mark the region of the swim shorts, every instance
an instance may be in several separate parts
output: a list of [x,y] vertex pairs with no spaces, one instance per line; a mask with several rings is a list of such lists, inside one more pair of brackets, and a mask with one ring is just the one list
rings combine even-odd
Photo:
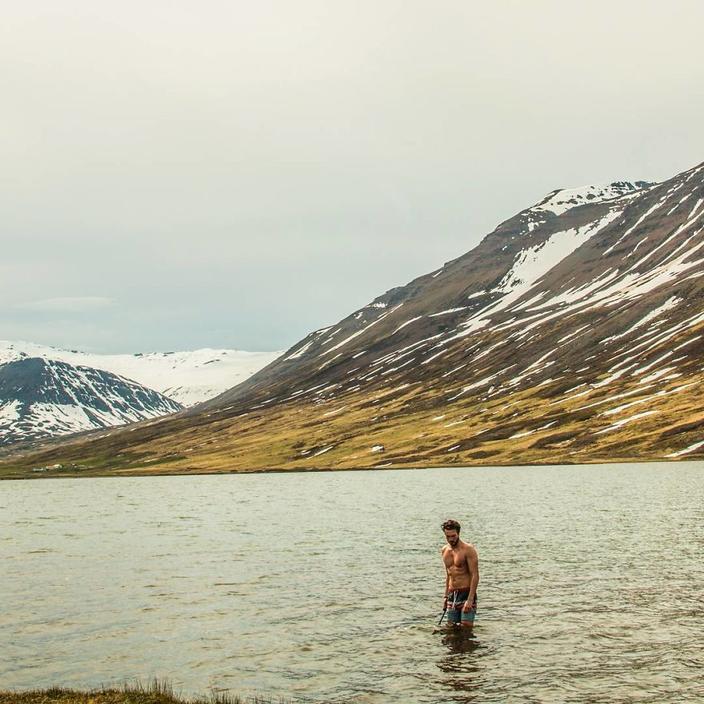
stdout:
[[469,595],[469,589],[455,590],[449,592],[447,598],[447,618],[449,623],[473,625],[476,616],[477,600],[476,593],[471,608],[466,612],[462,611]]

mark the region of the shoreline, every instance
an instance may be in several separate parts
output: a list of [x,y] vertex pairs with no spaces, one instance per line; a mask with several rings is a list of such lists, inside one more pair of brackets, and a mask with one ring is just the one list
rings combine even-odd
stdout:
[[245,696],[223,692],[213,692],[207,695],[188,696],[175,692],[170,682],[156,679],[145,686],[139,682],[118,687],[99,687],[91,689],[79,689],[60,687],[53,687],[23,690],[0,690],[0,704],[288,704],[280,696],[275,699],[260,695]]
[[224,475],[288,474],[387,471],[406,471],[440,469],[478,469],[489,468],[502,469],[506,468],[527,469],[545,467],[587,467],[596,465],[677,464],[701,462],[695,459],[662,457],[657,459],[598,459],[576,462],[518,463],[499,463],[466,465],[462,464],[432,465],[425,466],[411,465],[356,467],[312,467],[241,469],[212,469],[151,471],[142,469],[87,472],[68,471],[60,469],[39,473],[23,470],[19,476],[0,475],[0,481],[21,481],[62,479],[119,478],[141,477],[178,477]]

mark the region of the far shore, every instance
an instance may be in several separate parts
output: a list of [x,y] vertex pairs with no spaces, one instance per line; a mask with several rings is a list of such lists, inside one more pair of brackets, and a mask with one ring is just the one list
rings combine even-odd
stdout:
[[358,467],[306,467],[284,468],[226,469],[161,469],[157,471],[148,469],[120,470],[109,471],[101,470],[74,471],[61,469],[39,473],[26,469],[8,470],[4,473],[0,465],[0,480],[38,480],[53,479],[146,477],[177,477],[223,475],[241,475],[264,474],[349,472],[379,471],[388,470],[419,470],[438,469],[523,468],[573,466],[640,464],[673,464],[693,462],[698,460],[683,458],[621,458],[606,460],[601,457],[591,460],[576,462],[550,462],[527,464],[515,463],[499,463],[466,465],[454,464],[421,466],[415,465],[393,465]]

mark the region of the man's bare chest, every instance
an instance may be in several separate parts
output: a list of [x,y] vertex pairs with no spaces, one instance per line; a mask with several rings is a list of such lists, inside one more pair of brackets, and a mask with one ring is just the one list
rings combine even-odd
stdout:
[[446,550],[443,556],[444,563],[448,570],[452,570],[453,572],[460,571],[468,571],[467,557],[464,551],[458,551]]

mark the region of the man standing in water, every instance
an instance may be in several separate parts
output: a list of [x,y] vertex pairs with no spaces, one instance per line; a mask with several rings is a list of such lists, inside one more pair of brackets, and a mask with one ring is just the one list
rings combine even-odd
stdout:
[[479,580],[478,555],[474,546],[461,540],[459,536],[461,527],[457,521],[451,519],[443,522],[442,527],[447,543],[442,549],[442,557],[446,572],[445,595],[443,605],[443,611],[447,610],[448,622],[457,625],[461,624],[471,630],[474,624],[477,602],[477,587]]

